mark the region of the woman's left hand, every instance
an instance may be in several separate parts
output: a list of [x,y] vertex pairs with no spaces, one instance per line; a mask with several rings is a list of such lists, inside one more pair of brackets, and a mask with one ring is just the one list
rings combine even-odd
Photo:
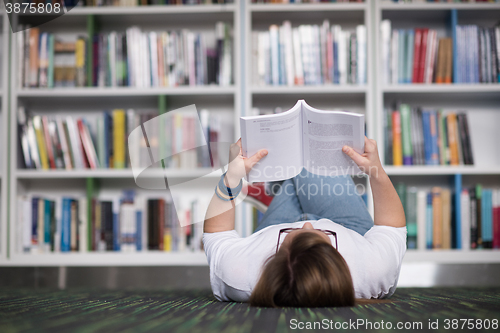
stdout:
[[249,173],[253,166],[257,163],[264,157],[268,154],[268,151],[264,149],[259,150],[256,154],[248,158],[243,156],[242,152],[241,137],[238,141],[230,146],[229,160],[229,164],[228,171],[226,175],[226,182],[229,187],[236,187],[244,176]]

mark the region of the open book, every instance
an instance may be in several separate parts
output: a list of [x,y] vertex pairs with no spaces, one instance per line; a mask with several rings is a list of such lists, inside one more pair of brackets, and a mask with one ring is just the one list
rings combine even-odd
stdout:
[[343,175],[360,173],[359,168],[349,157],[342,152],[342,147],[347,144],[360,154],[364,152],[364,115],[346,112],[318,110],[310,106],[303,100],[299,100],[294,107],[285,112],[277,114],[246,117],[240,117],[243,156],[248,157],[252,156],[261,149],[268,149],[268,154],[250,172],[247,177],[247,181],[252,182],[274,181],[291,178],[300,173],[303,168],[314,174],[329,176]]

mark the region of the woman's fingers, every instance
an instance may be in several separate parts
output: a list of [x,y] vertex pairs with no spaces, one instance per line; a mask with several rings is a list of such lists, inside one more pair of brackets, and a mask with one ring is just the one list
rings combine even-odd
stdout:
[[355,151],[355,150],[348,146],[343,146],[342,151],[347,155],[359,166],[363,165],[364,163],[364,157]]
[[233,161],[234,159],[240,155],[241,151],[241,145],[240,147],[237,143],[230,145],[230,153],[229,158],[230,158],[229,162]]
[[268,154],[268,151],[264,149],[263,149],[261,150],[260,150],[255,154],[249,158],[247,159],[246,163],[247,167],[251,168],[257,163],[264,157]]

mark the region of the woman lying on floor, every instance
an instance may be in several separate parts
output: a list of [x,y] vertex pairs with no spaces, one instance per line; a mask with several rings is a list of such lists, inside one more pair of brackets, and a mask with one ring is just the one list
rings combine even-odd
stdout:
[[[246,238],[241,238],[234,229],[234,199],[241,189],[241,180],[259,160],[267,155],[267,151],[262,150],[250,158],[243,158],[240,140],[230,148],[238,155],[229,165],[228,172],[222,177],[208,208],[204,228],[203,242],[210,268],[210,276],[213,293],[218,300],[248,302],[255,306],[279,307],[286,306],[301,307],[353,306],[356,298],[386,298],[392,295],[396,288],[402,260],[406,250],[406,222],[402,204],[389,178],[381,165],[375,140],[365,139],[365,153],[361,155],[346,145],[342,150],[363,170],[370,170],[369,176],[374,205],[374,221],[370,216],[363,201],[356,191],[351,176],[326,177],[310,174],[305,169],[296,177],[284,181],[254,233]],[[315,195],[306,191],[314,187]]]

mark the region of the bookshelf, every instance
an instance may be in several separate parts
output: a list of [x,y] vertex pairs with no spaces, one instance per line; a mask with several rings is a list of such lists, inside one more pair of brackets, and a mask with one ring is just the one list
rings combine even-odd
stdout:
[[7,237],[8,201],[8,144],[8,92],[8,60],[9,38],[9,33],[10,29],[7,15],[2,7],[0,10],[0,25],[1,29],[0,36],[0,119],[0,262],[4,261],[6,257],[7,245]]
[[[445,85],[427,84],[385,85],[380,79],[379,25],[382,19],[392,19],[395,27],[408,28],[423,25],[433,26],[442,35],[449,35],[449,12],[457,8],[459,25],[486,21],[485,25],[491,24],[500,14],[500,4],[423,3],[397,4],[386,1],[366,1],[361,3],[279,4],[252,4],[250,0],[241,0],[233,4],[189,6],[88,7],[76,7],[66,15],[43,25],[42,29],[74,36],[87,33],[90,16],[98,24],[100,32],[121,31],[132,25],[138,25],[143,31],[187,28],[200,31],[212,29],[217,21],[229,22],[233,29],[233,84],[229,86],[194,86],[135,88],[131,87],[35,88],[19,88],[16,72],[17,62],[15,40],[3,13],[1,86],[2,110],[1,114],[2,144],[0,150],[2,165],[0,171],[2,214],[0,246],[1,265],[18,266],[112,266],[207,265],[204,253],[165,253],[154,251],[132,253],[86,252],[27,254],[19,253],[16,246],[17,200],[19,194],[33,194],[85,196],[89,182],[97,183],[99,196],[106,198],[119,195],[123,189],[135,188],[131,169],[63,170],[24,170],[18,168],[16,117],[18,106],[24,106],[35,114],[60,115],[93,115],[106,109],[127,108],[158,110],[161,96],[166,96],[167,111],[195,103],[198,109],[216,110],[234,123],[234,138],[239,138],[239,117],[251,114],[253,107],[267,112],[278,106],[287,111],[299,99],[305,99],[312,107],[343,109],[366,114],[367,136],[377,138],[382,158],[384,153],[383,108],[399,100],[409,104],[450,110],[465,109],[470,117],[476,161],[474,166],[399,167],[385,166],[387,172],[395,183],[400,181],[427,189],[436,184],[452,188],[454,175],[462,175],[464,187],[479,182],[500,186],[500,160],[495,143],[500,141],[499,133],[492,125],[500,123],[500,84],[453,84]],[[252,83],[252,31],[265,31],[272,24],[280,24],[285,20],[291,21],[293,27],[303,24],[321,24],[324,19],[329,19],[331,24],[338,24],[348,31],[354,31],[361,23],[367,27],[367,83],[362,85],[354,84],[336,84],[293,86],[259,86]],[[408,264],[425,262],[438,263],[500,263],[499,251],[483,250],[466,251],[452,250],[433,251],[408,250],[403,263]],[[149,177],[167,177],[179,182],[203,176],[203,184],[198,188],[191,188],[191,192],[212,193],[218,177],[205,169],[172,169],[165,172],[156,169]],[[237,228],[244,237],[251,233],[251,206],[240,204],[237,211]],[[161,191],[136,190],[153,198],[162,195]],[[12,68],[10,79],[4,68]],[[10,65],[5,55],[8,49],[10,53]],[[10,179],[10,188],[7,189],[6,177]],[[370,199],[369,208],[373,213],[373,205]],[[7,143],[11,149],[7,159]],[[7,219],[7,204],[11,211]],[[9,47],[8,38],[13,40]]]
[[[240,113],[240,70],[239,7],[233,4],[216,5],[120,7],[84,7],[72,9],[68,14],[40,26],[40,30],[53,32],[66,38],[82,35],[93,29],[98,32],[123,31],[134,24],[144,31],[159,31],[187,29],[198,32],[213,31],[217,21],[228,22],[232,28],[233,41],[232,54],[232,84],[227,86],[209,85],[201,86],[153,87],[144,88],[128,87],[25,88],[21,88],[14,74],[11,78],[11,126],[16,126],[16,111],[21,105],[35,115],[64,116],[84,116],[92,118],[99,112],[118,108],[144,110],[157,113],[166,102],[165,112],[195,103],[198,110],[207,109],[216,113],[232,123],[237,123]],[[135,189],[138,195],[144,198],[157,198],[167,196],[164,190],[146,190],[136,187],[131,169],[104,169],[44,170],[20,169],[17,164],[18,152],[16,146],[17,131],[13,130],[10,137],[11,152],[10,167],[12,178],[11,195],[16,198],[21,194],[40,195],[50,198],[61,196],[86,197],[89,184],[93,184],[98,198],[110,199],[119,196],[123,190]],[[190,265],[206,265],[206,258],[203,252],[176,252],[142,251],[132,253],[112,252],[92,252],[24,253],[20,251],[16,233],[17,215],[17,200],[12,200],[10,204],[11,212],[9,220],[10,225],[8,265],[29,266],[53,266],[57,265],[84,266]],[[211,197],[219,177],[209,169],[198,168],[194,169],[155,169],[146,176],[161,179],[166,176],[171,184],[199,178],[198,188],[188,187],[183,194],[191,197],[198,196]],[[10,49],[12,59],[11,68],[18,68],[15,44]],[[237,229],[242,230],[241,212],[237,212]],[[229,133],[231,142],[240,134],[234,125],[235,133]],[[22,15],[17,18],[19,23],[23,23]]]
[[[382,159],[384,155],[384,107],[391,107],[396,102],[406,103],[410,105],[453,111],[465,110],[468,117],[472,140],[472,148],[475,160],[473,165],[441,166],[383,166],[394,183],[404,182],[408,186],[414,186],[420,189],[430,190],[433,186],[454,189],[456,176],[461,179],[462,187],[469,187],[481,182],[484,187],[498,187],[500,183],[500,161],[497,157],[498,148],[493,142],[500,140],[499,134],[494,125],[500,123],[500,115],[498,107],[500,99],[500,83],[456,84],[384,84],[382,74],[382,66],[374,66],[378,68],[376,84],[374,86],[374,103],[376,107],[377,140]],[[490,27],[496,23],[500,13],[500,3],[394,3],[387,1],[378,1],[373,4],[375,23],[375,64],[382,64],[381,47],[380,24],[383,19],[391,20],[392,29],[403,29],[427,27],[437,30],[438,37],[452,37],[450,21],[452,10],[457,10],[458,24],[475,24]],[[408,250],[405,256],[405,263],[431,262],[448,264],[455,263],[500,263],[500,251],[487,249],[477,250],[419,250]]]

